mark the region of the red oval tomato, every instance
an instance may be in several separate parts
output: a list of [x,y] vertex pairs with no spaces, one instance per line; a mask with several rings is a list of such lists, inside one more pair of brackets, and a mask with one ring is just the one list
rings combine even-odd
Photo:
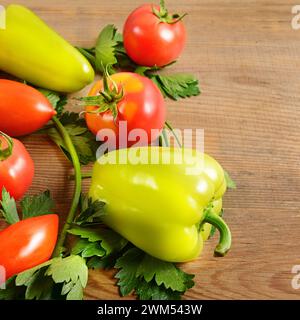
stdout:
[[7,279],[14,275],[43,263],[50,259],[56,244],[58,232],[58,226],[59,222],[58,215],[53,214],[29,218],[16,223],[3,230],[0,234],[0,266],[4,267]]
[[[182,52],[186,41],[186,31],[184,25],[181,21],[171,24],[163,21],[153,13],[153,5],[145,4],[133,11],[128,17],[123,30],[124,44],[127,53],[133,61],[140,65],[147,66],[164,66],[176,60]],[[157,10],[161,10],[159,6],[154,6]]]
[[[12,197],[13,197],[17,200],[23,196],[30,186],[32,182],[34,175],[34,164],[32,159],[25,147],[19,140],[6,137],[0,132],[0,200],[3,187],[5,187]],[[7,139],[11,140],[13,144],[11,150],[5,155],[2,155],[6,153],[5,149],[8,150],[8,141]]]
[[29,86],[19,82],[4,79],[0,79],[0,130],[11,136],[15,137],[29,134],[39,129],[45,125],[56,113],[52,106],[45,96],[37,90]]
[[[110,129],[111,134],[115,134],[117,138],[116,145],[118,147],[124,143],[120,142],[122,138],[126,140],[127,146],[131,146],[139,140],[139,137],[133,141],[127,136],[136,129],[143,129],[147,136],[146,145],[157,139],[158,136],[164,125],[166,114],[164,99],[158,87],[149,79],[134,73],[124,72],[115,74],[110,77],[119,88],[123,87],[123,98],[117,103],[118,115],[115,122],[111,110],[101,113],[95,114],[89,113],[95,111],[99,107],[91,106],[86,107],[86,121],[90,130],[102,140],[105,140],[104,136],[109,136],[109,132],[105,131],[98,133],[100,129]],[[98,81],[91,90],[89,96],[95,96],[99,91],[103,90],[103,81]],[[120,130],[120,121],[126,121],[127,125],[127,129],[124,136]],[[151,134],[151,129],[157,130],[157,133]]]

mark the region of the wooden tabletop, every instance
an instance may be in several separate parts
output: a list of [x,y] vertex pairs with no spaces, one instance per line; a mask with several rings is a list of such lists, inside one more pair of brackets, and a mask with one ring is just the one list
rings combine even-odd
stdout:
[[[191,72],[198,75],[203,93],[198,97],[177,102],[167,101],[169,121],[177,128],[205,128],[205,151],[220,161],[238,184],[237,190],[228,192],[224,198],[225,217],[232,230],[233,246],[229,254],[223,258],[213,258],[213,252],[217,238],[207,242],[202,256],[196,261],[184,265],[184,269],[196,275],[196,286],[186,294],[185,299],[300,299],[300,291],[292,288],[292,267],[300,264],[300,69],[300,31],[293,30],[291,26],[293,0],[194,0],[174,1],[168,0],[169,8],[173,11],[190,13],[185,20],[188,31],[188,43],[183,56],[169,72]],[[89,46],[93,44],[100,29],[107,24],[114,24],[121,28],[129,12],[144,1],[124,0],[105,1],[83,0],[69,1],[48,0],[42,1],[32,0],[4,1],[0,3],[5,5],[16,2],[25,4],[74,45]],[[57,210],[62,216],[67,212],[73,189],[72,182],[66,180],[72,169],[56,146],[43,136],[34,136],[23,139],[36,164],[36,175],[30,193],[36,193],[49,188],[57,204]],[[92,271],[86,293],[86,299],[120,299],[112,272]]]

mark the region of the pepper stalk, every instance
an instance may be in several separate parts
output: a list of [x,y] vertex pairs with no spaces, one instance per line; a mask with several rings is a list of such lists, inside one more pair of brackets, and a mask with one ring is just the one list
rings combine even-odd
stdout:
[[217,257],[222,257],[226,255],[226,254],[229,250],[231,246],[231,232],[229,228],[225,222],[219,215],[215,213],[210,210],[206,210],[205,217],[202,223],[208,223],[214,226],[219,231],[220,235],[219,243],[218,244],[215,249],[214,254]]

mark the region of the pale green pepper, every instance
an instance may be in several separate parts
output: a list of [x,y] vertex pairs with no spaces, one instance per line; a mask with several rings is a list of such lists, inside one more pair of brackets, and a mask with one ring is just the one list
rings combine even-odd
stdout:
[[32,84],[41,87],[61,92],[74,92],[80,90],[88,84],[92,82],[94,78],[94,71],[90,64],[84,56],[49,27],[38,17],[31,10],[19,5],[9,5],[6,9],[6,29],[0,29],[0,69]]
[[[183,262],[197,258],[202,251],[203,243],[210,231],[205,227],[205,232],[201,230],[208,223],[213,225],[220,231],[220,241],[215,250],[215,255],[222,256],[226,254],[231,244],[231,236],[229,228],[219,215],[221,199],[226,190],[226,183],[223,170],[216,160],[207,155],[191,150],[176,148],[145,147],[125,149],[110,152],[99,159],[94,165],[91,188],[88,195],[94,200],[100,200],[106,203],[104,220],[106,224],[138,247],[154,257],[171,262]],[[158,164],[150,164],[149,160],[152,156],[151,152],[156,152],[159,156]],[[133,153],[138,153],[140,164],[133,164],[131,160]],[[179,159],[183,152],[187,152],[184,163],[176,164],[175,159]],[[171,159],[170,164],[164,164],[163,159]],[[127,164],[113,163],[118,159]]]

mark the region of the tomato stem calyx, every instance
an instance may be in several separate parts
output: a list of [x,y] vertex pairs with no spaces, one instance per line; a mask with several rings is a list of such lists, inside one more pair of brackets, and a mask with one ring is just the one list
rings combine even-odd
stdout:
[[111,111],[115,122],[118,115],[118,111],[117,104],[122,100],[124,95],[124,91],[122,86],[118,86],[115,82],[110,76],[106,68],[103,77],[103,90],[99,91],[99,95],[95,96],[83,97],[79,98],[79,101],[81,101],[83,106],[96,106],[100,107],[91,111],[83,111],[82,113],[94,114],[98,114],[103,113],[107,111]]
[[176,14],[170,15],[165,5],[165,1],[164,0],[160,0],[160,6],[159,10],[153,6],[152,7],[152,11],[153,13],[161,22],[171,24],[175,24],[183,19],[187,14],[188,13],[186,13],[182,15]]
[[4,139],[7,143],[7,147],[3,149],[1,148],[2,144],[2,142],[0,139],[0,161],[3,161],[10,157],[12,155],[13,147],[13,139],[1,131],[0,132],[0,137],[3,137]]

